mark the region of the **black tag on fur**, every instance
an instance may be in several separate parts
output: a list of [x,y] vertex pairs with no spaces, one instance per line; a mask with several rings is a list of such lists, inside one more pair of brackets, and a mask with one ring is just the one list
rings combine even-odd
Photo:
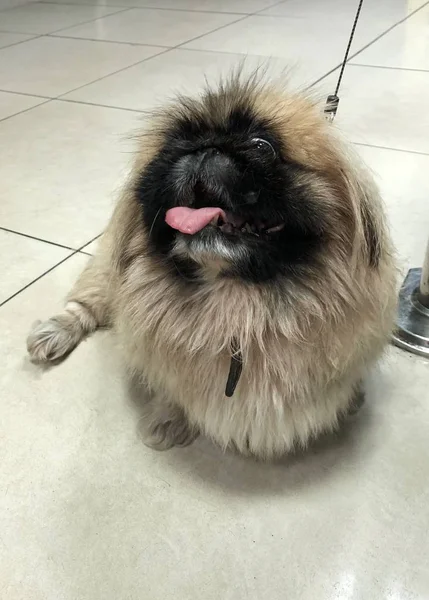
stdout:
[[233,353],[231,359],[230,368],[226,385],[225,392],[226,397],[232,397],[234,393],[240,377],[242,372],[243,364],[241,351],[239,350],[237,345],[233,342],[231,349]]

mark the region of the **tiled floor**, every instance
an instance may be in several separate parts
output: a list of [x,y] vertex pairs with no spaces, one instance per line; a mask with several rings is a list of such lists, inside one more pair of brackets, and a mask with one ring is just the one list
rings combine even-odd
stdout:
[[[65,0],[43,3],[0,0],[0,245],[0,598],[6,600],[340,600],[428,600],[429,596],[429,362],[394,349],[367,381],[367,404],[352,427],[308,453],[274,465],[264,465],[221,453],[203,439],[186,449],[160,454],[143,447],[137,435],[138,411],[129,399],[114,343],[108,333],[100,333],[79,347],[63,365],[47,371],[38,370],[26,359],[25,338],[32,321],[56,311],[108,218],[116,191],[124,176],[133,146],[127,134],[139,127],[140,112],[178,91],[197,91],[205,72],[211,79],[249,54],[248,67],[268,59],[274,74],[292,64],[292,80],[298,84],[319,82],[322,92],[332,91],[336,74],[329,75],[341,60],[358,0]],[[429,228],[429,2],[420,0],[365,0],[342,90],[338,122],[375,172],[382,189],[403,269],[420,264]]]

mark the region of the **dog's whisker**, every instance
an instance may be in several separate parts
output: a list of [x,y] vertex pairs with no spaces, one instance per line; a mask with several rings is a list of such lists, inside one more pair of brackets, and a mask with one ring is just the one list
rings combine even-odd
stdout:
[[161,211],[162,207],[160,207],[157,212],[153,220],[149,233],[149,237],[151,236],[156,220],[159,215]]

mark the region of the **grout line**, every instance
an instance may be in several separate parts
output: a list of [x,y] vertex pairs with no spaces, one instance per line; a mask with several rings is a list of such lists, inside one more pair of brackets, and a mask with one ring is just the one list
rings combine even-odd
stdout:
[[383,69],[392,70],[405,71],[418,72],[427,73],[429,72],[429,68],[427,69],[411,68],[403,67],[399,67],[380,65],[373,65],[357,63],[349,63],[349,66],[363,67],[368,68]]
[[193,38],[187,40],[175,46],[174,45],[174,49],[180,48],[182,46],[189,43],[197,40],[208,35],[210,35],[215,32],[219,31],[237,23],[238,23],[247,19],[251,16],[254,16],[251,14],[246,14],[235,20],[223,25],[203,34],[196,36]]
[[0,9],[0,15],[7,12],[15,9],[18,8],[26,7],[34,3],[30,1],[26,2],[21,5],[11,6],[3,8]]
[[[31,32],[27,31],[17,31],[4,29],[0,28],[0,33],[14,34],[19,35],[26,35],[39,37],[43,35],[45,34]],[[5,11],[0,10],[0,17]],[[26,5],[22,5],[24,6],[28,6],[28,4]],[[27,41],[29,40],[25,40],[23,41]],[[8,9],[7,9],[5,10],[10,10]]]
[[[63,27],[53,31],[48,32],[44,35],[54,34],[71,28],[80,26],[112,16],[126,12],[130,10],[127,6],[125,8],[117,10],[111,13],[102,16],[98,16],[84,21]],[[60,7],[62,4],[51,3]],[[72,5],[75,6],[87,6],[85,5]],[[114,8],[116,7],[111,7]]]
[[122,107],[111,105],[95,103],[87,101],[71,99],[58,97],[55,100],[60,102],[64,102],[92,106],[125,111],[132,112],[138,114],[147,114],[151,112],[150,110],[134,109],[126,107]]
[[100,237],[101,234],[99,234],[77,249],[73,251],[67,256],[57,263],[45,271],[40,275],[24,286],[5,300],[0,303],[0,307],[4,306],[4,305],[17,296],[32,285],[41,279],[46,275],[51,272],[66,261],[78,254],[88,254],[80,251],[84,248]]
[[[212,10],[200,10],[181,8],[171,8],[150,6],[132,5],[118,5],[114,4],[110,5],[104,4],[103,7],[120,8],[128,10],[131,9],[163,11],[172,12],[170,11],[178,12],[210,14],[241,15],[248,16],[256,13],[250,13],[238,11],[227,11],[229,12]],[[38,4],[50,4],[64,6],[101,6],[95,2],[89,3],[78,3],[56,2],[48,0],[38,0]],[[280,4],[284,0],[280,0]],[[98,18],[104,18],[103,16]]]
[[0,92],[13,94],[25,96],[29,97],[33,97],[47,100],[51,100],[55,98],[47,96],[45,96],[24,92],[13,91],[5,89],[0,89]]
[[267,6],[252,13],[249,14],[252,16],[273,16],[271,15],[264,15],[260,14],[267,10],[274,8],[279,5],[284,3],[284,0],[280,0],[269,6]]
[[327,77],[333,73],[341,67],[341,63],[340,63],[321,76],[308,86],[307,85],[307,89],[310,89],[318,84]]
[[399,148],[390,147],[373,144],[358,142],[351,142],[354,144],[360,146],[374,148],[399,152],[418,155],[423,156],[429,156],[429,152],[424,152]]
[[13,234],[24,237],[28,238],[44,243],[56,246],[57,247],[73,251],[75,251],[75,249],[71,247],[58,243],[48,240],[34,236],[29,234],[14,230],[1,226],[0,225],[0,230]]
[[14,46],[36,39],[37,39],[44,36],[43,35],[33,34],[28,34],[30,33],[25,34],[20,32],[11,32],[1,31],[0,33],[4,33],[22,35],[28,35],[33,36],[23,40],[22,40],[8,44],[5,46],[0,47],[0,52],[5,49]]
[[[12,30],[0,29],[0,33],[14,34],[19,35],[26,35],[36,37],[41,37],[46,34],[42,33],[38,33],[26,31],[16,31]],[[4,11],[0,11],[0,16],[1,16]],[[30,41],[28,40],[22,40],[25,41]],[[26,6],[28,5],[24,5],[22,6]],[[35,3],[37,3],[37,2],[33,2]]]
[[[119,7],[103,5],[104,8],[118,9],[113,11],[102,16],[97,16],[93,18],[64,27],[53,31],[40,33],[17,31],[10,31],[0,30],[3,33],[13,33],[25,35],[30,35],[35,36],[31,39],[48,36],[51,34],[83,25],[104,18],[130,10],[130,7]],[[52,3],[36,1],[38,2],[30,2],[21,6],[32,6],[36,4],[49,4],[57,6],[71,6],[84,7],[89,5],[83,4],[67,4],[51,2]],[[14,45],[31,40],[27,39],[10,45]],[[11,9],[6,9],[6,11],[0,11],[0,13],[5,12]],[[99,6],[98,4],[93,6]],[[12,7],[13,9],[18,7]],[[2,47],[1,50],[6,47]]]
[[24,113],[34,109],[51,102],[54,99],[46,99],[46,101],[27,108],[7,116],[2,118],[0,118],[0,123],[2,123],[16,116]]
[[13,10],[17,8],[22,8],[26,7],[31,6],[34,4],[38,4],[42,3],[38,0],[36,0],[36,2],[30,0],[26,0],[28,1],[14,6],[13,5],[8,7],[2,8],[0,8],[0,15],[3,13]]
[[[234,52],[221,50],[216,50],[206,49],[202,50],[197,48],[193,48],[181,47],[177,46],[169,49],[179,49],[183,51],[190,52],[194,52],[219,54],[235,55],[240,54],[238,55],[246,56],[243,54],[238,52]],[[261,57],[265,59],[269,59],[270,57],[269,56],[257,55],[247,55],[250,56],[257,56]],[[184,42],[185,44],[189,42]]]
[[85,247],[86,248],[91,244],[100,238],[103,234],[103,232],[102,232],[90,240],[76,250],[76,252],[82,253],[87,255],[92,256],[92,254],[88,252],[85,251]]
[[11,300],[17,296],[36,282],[62,264],[66,261],[73,256],[79,252],[75,251],[51,267],[36,278],[21,288],[5,300],[0,303],[0,307],[2,307]]
[[168,50],[173,47],[159,45],[155,44],[150,44],[135,42],[116,41],[103,39],[99,39],[86,37],[80,37],[74,36],[60,35],[54,32],[55,33],[48,34],[44,37],[50,37],[54,38],[67,39],[88,41],[101,43],[118,44],[132,46],[144,47],[165,49]]

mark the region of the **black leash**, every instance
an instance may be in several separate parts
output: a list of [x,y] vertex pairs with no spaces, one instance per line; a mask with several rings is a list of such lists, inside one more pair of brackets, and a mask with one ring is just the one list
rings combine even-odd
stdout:
[[332,121],[336,115],[339,103],[339,99],[338,94],[349,53],[354,36],[356,28],[359,18],[363,2],[363,0],[360,0],[355,18],[349,39],[344,58],[342,63],[340,72],[334,94],[328,96],[325,107],[324,111],[326,116],[328,120]]
[[231,350],[232,354],[229,372],[225,390],[225,396],[230,397],[234,394],[237,385],[241,375],[243,364],[242,354],[238,346],[238,342],[234,339],[231,345]]

